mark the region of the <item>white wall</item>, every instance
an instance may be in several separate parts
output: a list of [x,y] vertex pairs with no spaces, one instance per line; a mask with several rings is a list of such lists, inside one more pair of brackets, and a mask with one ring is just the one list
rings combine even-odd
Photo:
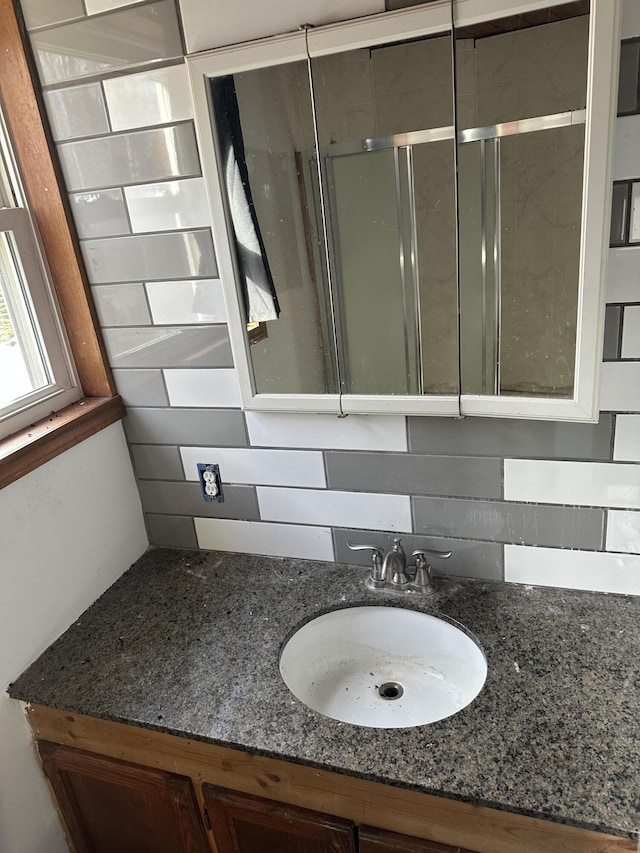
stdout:
[[5,688],[147,549],[147,539],[140,503],[121,424],[114,424],[0,491],[0,713],[0,851],[7,853],[60,853],[68,849],[41,770],[33,750],[30,731],[20,704],[6,696]]

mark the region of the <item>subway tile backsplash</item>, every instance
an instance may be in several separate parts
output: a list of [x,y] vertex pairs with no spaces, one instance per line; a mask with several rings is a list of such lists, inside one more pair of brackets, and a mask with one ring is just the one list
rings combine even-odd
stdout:
[[236,371],[232,369],[215,369],[211,370],[186,368],[165,370],[164,375],[169,397],[170,405],[185,407],[229,408],[240,407],[240,393]]
[[210,226],[211,222],[204,178],[192,178],[179,181],[167,181],[128,187],[124,191],[133,232],[150,232],[203,227]]
[[93,136],[108,133],[110,129],[102,89],[99,83],[92,83],[79,86],[45,92],[44,97],[46,108],[53,134],[54,139],[58,141],[79,137]]
[[57,24],[83,17],[85,12],[82,0],[21,0],[21,6],[26,25],[31,29],[42,26]]
[[211,277],[218,275],[210,231],[199,230],[160,235],[156,234],[96,240],[84,240],[81,245],[90,282],[94,284],[163,279],[174,280],[178,278]]
[[501,459],[439,456],[415,454],[386,454],[329,452],[326,456],[330,488],[358,491],[372,491],[416,494],[449,495],[495,498],[501,497]]
[[143,285],[139,283],[121,284],[96,286],[91,290],[101,324],[104,327],[125,325],[130,326],[144,325],[150,323],[150,314]]
[[193,118],[193,105],[190,91],[186,66],[181,63],[177,65],[155,69],[140,73],[105,80],[103,84],[112,130],[118,131],[147,126],[171,123]]
[[[129,443],[178,445],[183,446],[196,445],[209,446],[216,442],[223,446],[234,447],[248,447],[246,429],[242,412],[238,410],[223,410],[164,408],[151,407],[145,408],[130,407],[124,424]],[[208,463],[212,460],[202,460]]]
[[110,365],[115,368],[174,367],[194,368],[199,367],[229,367],[233,365],[227,326],[181,327],[146,327],[104,328],[103,334]]
[[[500,419],[314,415],[242,411],[226,326],[227,314],[215,257],[181,37],[180,5],[172,0],[21,0],[40,74],[44,98],[115,379],[129,412],[124,424],[153,544],[370,564],[368,553],[349,551],[347,541],[391,546],[394,535],[400,535],[408,553],[421,546],[453,551],[450,560],[434,560],[435,571],[462,576],[640,594],[640,247],[611,248],[607,276],[607,317],[599,424],[561,423]],[[615,178],[640,178],[640,117],[617,119]],[[220,464],[225,503],[204,502],[197,478],[197,462]],[[499,90],[501,100],[517,97],[515,89],[503,86],[509,63],[481,69],[484,96]],[[626,0],[623,37],[640,36],[637,2]],[[425,81],[437,109],[440,77]],[[580,58],[557,55],[558,63],[578,65]],[[537,63],[536,52],[508,60]],[[389,91],[391,109],[403,92]],[[556,92],[565,100],[572,92]]]
[[156,407],[168,406],[169,402],[161,370],[141,369],[113,370],[118,391],[127,407],[145,406]]
[[126,184],[156,181],[184,176],[200,175],[200,168],[193,127],[190,122],[169,127],[150,129],[60,144],[58,150],[68,190],[96,189]]
[[159,0],[159,2],[117,10],[107,18],[88,18],[32,33],[31,41],[42,84],[48,85],[99,74],[166,58],[182,56],[181,37],[173,0]]
[[116,188],[69,195],[70,203],[79,238],[94,238],[128,234],[131,230],[122,192],[120,188]]
[[640,462],[640,415],[623,415],[621,414],[616,416],[616,430],[613,459],[619,461]]
[[226,307],[221,282],[217,279],[205,279],[203,280],[190,280],[158,282],[146,282],[146,290],[154,324],[158,325],[179,323],[184,324],[217,323],[226,323],[227,319]]

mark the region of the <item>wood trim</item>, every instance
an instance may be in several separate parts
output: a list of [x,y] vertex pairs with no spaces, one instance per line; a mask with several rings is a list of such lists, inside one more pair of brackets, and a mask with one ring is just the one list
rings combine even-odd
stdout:
[[124,416],[124,407],[117,393],[106,355],[77,240],[68,209],[65,191],[39,90],[27,36],[22,27],[16,0],[0,0],[0,96],[23,182],[38,229],[84,399],[0,441],[0,489]]
[[85,439],[124,417],[126,413],[120,396],[85,398],[46,418],[0,441],[0,489],[11,483]]
[[27,38],[22,36],[13,0],[0,0],[0,92],[22,178],[39,231],[83,393],[89,397],[106,397],[116,394],[114,382],[106,360],[95,312],[90,296],[78,245],[72,230],[66,208],[66,198],[52,154],[53,146],[47,134],[47,121],[38,99],[38,86],[31,62]]
[[394,787],[349,776],[133,726],[93,718],[43,706],[29,705],[27,714],[36,737],[92,752],[190,776],[199,790],[204,782],[349,819],[360,825],[368,825],[416,837],[470,849],[479,853],[635,853],[636,845],[631,839],[607,835],[525,816]]

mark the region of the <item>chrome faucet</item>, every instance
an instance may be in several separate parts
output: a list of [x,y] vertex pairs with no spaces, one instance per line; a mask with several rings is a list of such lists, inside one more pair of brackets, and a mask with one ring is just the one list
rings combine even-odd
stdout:
[[384,589],[391,592],[402,593],[419,593],[425,595],[432,595],[435,591],[432,569],[426,557],[436,557],[442,559],[447,559],[451,557],[451,551],[442,551],[426,548],[413,551],[412,555],[415,559],[415,569],[411,576],[407,572],[406,555],[399,538],[394,538],[394,544],[391,550],[385,556],[382,547],[378,545],[354,544],[347,542],[348,548],[353,551],[359,551],[368,550],[372,551],[372,569],[365,582],[368,588],[377,590]]

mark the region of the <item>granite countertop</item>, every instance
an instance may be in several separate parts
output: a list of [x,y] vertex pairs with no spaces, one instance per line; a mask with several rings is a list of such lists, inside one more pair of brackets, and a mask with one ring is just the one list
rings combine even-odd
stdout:
[[[619,835],[632,836],[639,826],[640,754],[640,657],[639,652],[640,598],[441,578],[438,594],[431,599],[401,598],[365,590],[366,569],[338,564],[204,552],[151,549],[9,688],[14,698],[105,719],[129,723],[449,797]],[[484,689],[472,704],[450,719],[410,729],[370,729],[337,722],[314,712],[293,697],[279,677],[278,660],[281,644],[294,628],[323,611],[360,603],[408,606],[458,620],[478,637],[488,658],[488,676]]]

